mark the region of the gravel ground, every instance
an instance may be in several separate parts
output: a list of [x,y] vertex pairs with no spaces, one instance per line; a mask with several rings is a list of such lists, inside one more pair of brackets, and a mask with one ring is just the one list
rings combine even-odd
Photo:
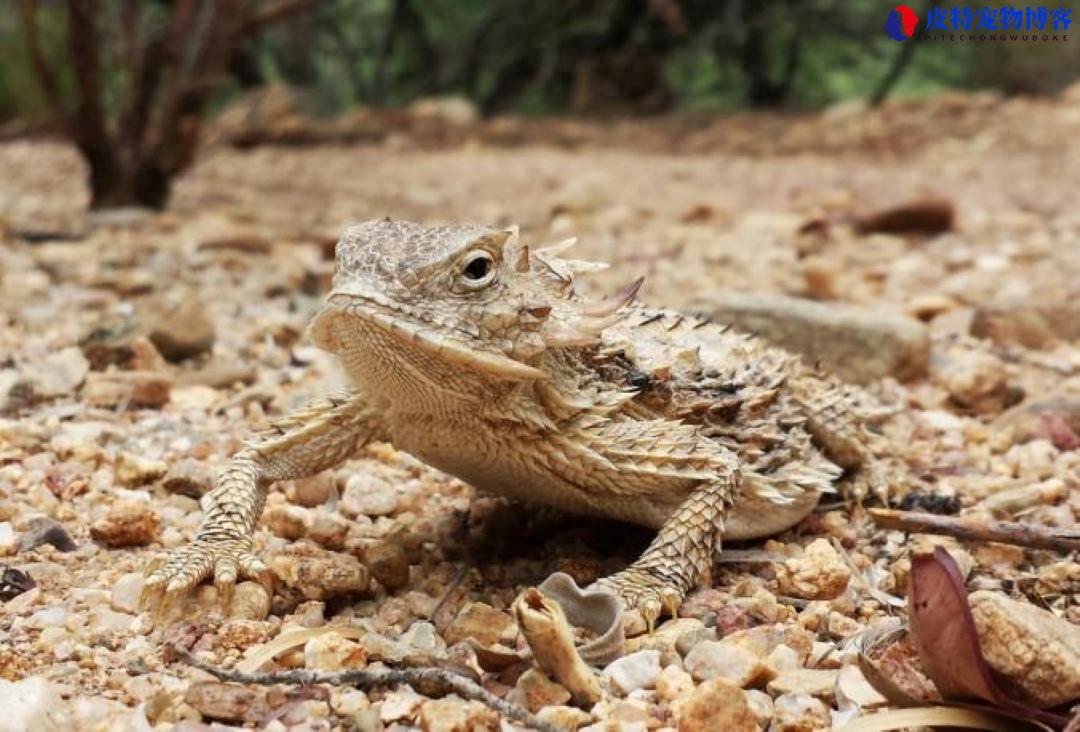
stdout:
[[[947,100],[967,122],[935,132],[946,111],[928,102],[923,126],[849,109],[769,125],[751,153],[724,143],[724,122],[695,133],[692,152],[658,135],[659,124],[621,125],[614,141],[597,134],[575,149],[549,144],[492,145],[479,135],[437,150],[401,134],[369,146],[210,148],[179,184],[168,211],[86,217],[82,165],[66,144],[19,141],[0,144],[0,355],[0,598],[0,678],[0,705],[34,728],[141,729],[218,722],[276,729],[496,729],[499,723],[484,706],[452,697],[436,702],[406,686],[384,691],[220,686],[162,649],[181,642],[209,663],[229,666],[300,630],[350,626],[352,641],[331,632],[287,647],[266,667],[340,669],[418,662],[469,668],[487,689],[565,726],[601,729],[814,729],[884,705],[858,672],[847,640],[900,614],[911,553],[937,544],[949,547],[976,587],[1040,605],[1075,631],[1080,618],[1080,566],[1062,553],[877,531],[862,512],[828,505],[782,536],[738,548],[767,551],[778,563],[724,563],[657,636],[630,639],[632,653],[604,672],[602,701],[573,708],[568,690],[534,670],[509,606],[521,590],[560,570],[585,583],[628,562],[649,540],[644,531],[516,509],[379,444],[329,474],[274,487],[257,543],[281,580],[273,598],[253,582],[242,586],[232,618],[221,617],[214,588],[202,588],[167,625],[137,612],[142,571],[155,556],[192,538],[200,517],[198,498],[243,439],[265,422],[342,383],[336,364],[307,341],[303,329],[329,283],[335,234],[350,221],[379,216],[521,224],[524,239],[543,242],[579,235],[581,256],[613,263],[587,285],[603,293],[643,273],[647,302],[710,310],[724,297],[796,295],[881,315],[886,342],[898,339],[888,315],[922,322],[930,351],[909,373],[862,373],[873,389],[903,409],[889,432],[923,483],[902,490],[969,513],[1075,529],[1080,499],[1080,224],[1074,193],[1080,189],[1080,94],[1052,102]],[[866,230],[874,214],[932,200],[953,212],[948,229],[924,234]],[[701,721],[702,710],[719,708],[730,717]],[[875,145],[857,143],[872,123]],[[811,141],[792,147],[790,129]]]

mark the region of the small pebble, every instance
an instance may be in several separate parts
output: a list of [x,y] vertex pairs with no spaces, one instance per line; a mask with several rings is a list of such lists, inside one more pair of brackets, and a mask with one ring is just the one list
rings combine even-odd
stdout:
[[123,499],[112,503],[105,514],[90,526],[90,535],[95,541],[109,548],[116,548],[132,546],[144,546],[157,538],[161,527],[161,520],[147,501]]
[[650,689],[655,687],[656,681],[661,671],[660,662],[660,650],[643,650],[620,657],[604,669],[604,675],[608,677],[614,689],[620,694],[624,696],[638,689]]

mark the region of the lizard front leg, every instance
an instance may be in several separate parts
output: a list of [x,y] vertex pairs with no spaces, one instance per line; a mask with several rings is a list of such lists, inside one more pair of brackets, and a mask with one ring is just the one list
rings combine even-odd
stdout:
[[600,580],[595,584],[613,591],[621,598],[625,607],[640,611],[651,631],[657,618],[666,609],[674,618],[682,601],[688,592],[709,576],[714,550],[722,536],[724,517],[736,486],[733,477],[707,483],[697,488],[662,526],[658,534],[639,559],[620,572]]
[[663,521],[655,539],[638,560],[622,571],[598,581],[599,586],[614,591],[628,609],[639,609],[651,627],[666,607],[673,615],[686,594],[708,574],[715,546],[721,536],[725,513],[741,481],[738,458],[718,443],[703,435],[696,427],[671,420],[636,420],[623,417],[597,419],[591,414],[548,439],[544,460],[571,484],[583,487],[578,490],[613,517],[636,520],[621,508],[632,505],[663,505],[674,490],[686,496]]
[[272,425],[234,456],[212,490],[203,497],[204,517],[193,542],[172,552],[164,561],[151,565],[142,599],[143,607],[156,607],[162,615],[181,597],[212,575],[225,608],[229,607],[238,577],[255,578],[268,585],[270,578],[268,567],[253,553],[253,534],[265,502],[267,490],[274,481],[303,478],[340,464],[375,436],[378,428],[374,413],[354,395],[342,394],[318,400]]

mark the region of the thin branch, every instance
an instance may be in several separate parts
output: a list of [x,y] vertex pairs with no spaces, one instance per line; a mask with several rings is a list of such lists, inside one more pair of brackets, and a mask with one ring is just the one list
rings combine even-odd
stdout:
[[909,532],[951,536],[960,539],[1003,543],[1035,548],[1056,550],[1065,552],[1080,550],[1080,529],[1060,529],[1034,524],[955,517],[927,513],[909,512],[887,509],[867,509],[876,524],[882,528]]
[[182,648],[176,647],[176,652],[185,662],[222,680],[240,683],[265,685],[282,684],[311,685],[315,684],[348,685],[364,689],[393,686],[403,684],[435,690],[442,694],[454,693],[465,699],[480,702],[512,720],[544,732],[563,732],[559,727],[541,720],[526,710],[496,696],[468,678],[444,669],[431,667],[415,667],[395,669],[372,669],[326,672],[301,669],[280,672],[250,673],[220,668],[204,663]]

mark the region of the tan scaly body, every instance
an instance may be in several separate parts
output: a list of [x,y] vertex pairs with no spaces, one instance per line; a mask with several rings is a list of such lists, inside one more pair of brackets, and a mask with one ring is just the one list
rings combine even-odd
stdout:
[[781,531],[802,519],[847,469],[879,480],[865,425],[878,416],[859,391],[811,369],[789,354],[695,317],[633,304],[640,280],[607,301],[586,304],[573,292],[574,275],[599,266],[560,257],[564,245],[532,252],[518,241],[516,229],[499,231],[472,225],[430,227],[386,220],[351,227],[339,241],[334,289],[312,326],[317,344],[339,355],[353,385],[348,392],[317,403],[275,425],[234,458],[213,492],[196,541],[174,552],[148,579],[149,596],[165,594],[168,602],[211,575],[228,598],[238,575],[265,576],[266,568],[252,552],[252,535],[271,481],[307,476],[342,462],[368,442],[381,439],[484,491],[575,512],[614,518],[658,529],[658,536],[636,563],[601,582],[652,622],[665,607],[673,613],[686,592],[706,576],[721,538],[755,538]]

